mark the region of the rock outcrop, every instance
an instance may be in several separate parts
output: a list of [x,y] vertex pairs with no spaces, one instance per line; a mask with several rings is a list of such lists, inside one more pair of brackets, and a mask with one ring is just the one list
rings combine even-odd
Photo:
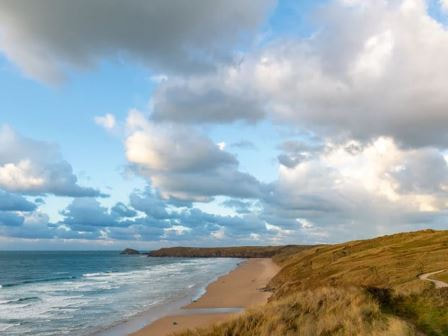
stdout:
[[140,252],[134,249],[128,248],[124,249],[120,254],[127,255],[139,255],[140,253]]

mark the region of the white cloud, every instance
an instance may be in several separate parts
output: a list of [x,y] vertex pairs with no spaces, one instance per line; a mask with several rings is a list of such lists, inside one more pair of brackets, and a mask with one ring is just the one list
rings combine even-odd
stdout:
[[49,193],[62,196],[101,196],[100,191],[90,188],[78,186],[76,177],[70,164],[64,160],[57,146],[45,142],[41,142],[26,138],[17,133],[9,127],[0,125],[0,187],[8,191],[29,194],[45,194]]
[[209,201],[213,196],[226,195],[237,197],[256,197],[260,192],[260,184],[255,178],[238,170],[238,162],[235,156],[226,151],[207,137],[199,133],[195,129],[174,124],[166,123],[154,123],[148,120],[139,112],[134,110],[130,112],[127,122],[127,129],[128,135],[125,142],[127,160],[134,165],[139,173],[149,178],[153,185],[160,189],[162,195],[166,198],[175,198],[184,200]]
[[270,222],[277,223],[284,221],[287,228],[294,227],[298,221],[303,229],[323,230],[331,237],[355,237],[359,235],[379,234],[417,226],[435,224],[441,217],[445,219],[448,206],[448,166],[441,152],[434,148],[422,148],[418,149],[402,148],[391,138],[381,137],[366,145],[353,141],[343,144],[327,143],[322,151],[292,167],[281,165],[279,169],[279,179],[273,184],[271,193],[267,194],[264,204],[265,217],[271,217]]
[[31,162],[28,160],[21,160],[17,164],[11,163],[6,163],[0,167],[0,185],[7,189],[18,190],[28,190],[41,187],[45,182],[43,178],[37,176],[33,176],[33,170],[31,166]]
[[104,128],[108,130],[111,130],[115,128],[116,124],[116,119],[114,115],[110,114],[106,114],[102,116],[98,116],[94,117],[94,119],[95,123]]

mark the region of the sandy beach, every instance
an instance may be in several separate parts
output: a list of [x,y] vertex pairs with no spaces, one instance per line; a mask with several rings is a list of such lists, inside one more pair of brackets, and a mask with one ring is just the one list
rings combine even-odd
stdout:
[[[241,264],[233,271],[219,278],[208,286],[205,294],[198,300],[184,307],[181,314],[167,316],[157,320],[139,331],[130,335],[135,336],[164,336],[191,328],[205,327],[213,324],[222,322],[233,317],[239,313],[216,313],[212,311],[217,308],[246,308],[265,303],[271,294],[262,290],[273,276],[279,271],[279,267],[269,258],[254,258],[246,261]],[[198,310],[203,310],[199,314]]]

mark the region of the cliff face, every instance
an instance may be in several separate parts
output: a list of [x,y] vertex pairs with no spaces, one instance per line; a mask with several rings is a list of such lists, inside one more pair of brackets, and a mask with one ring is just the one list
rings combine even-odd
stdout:
[[293,251],[297,252],[304,249],[310,248],[312,246],[289,245],[287,246],[259,246],[228,247],[210,248],[180,247],[164,248],[154,251],[148,253],[148,256],[153,257],[188,257],[192,258],[199,257],[215,258],[219,257],[242,258],[269,258],[279,254]]

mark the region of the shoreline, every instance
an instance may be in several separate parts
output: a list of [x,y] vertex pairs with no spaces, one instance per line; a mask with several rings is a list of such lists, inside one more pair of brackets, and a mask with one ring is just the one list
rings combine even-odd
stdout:
[[234,269],[228,273],[221,276],[207,286],[205,294],[198,299],[185,305],[180,309],[170,312],[165,316],[151,322],[139,330],[128,335],[131,336],[166,336],[176,332],[184,331],[190,329],[206,327],[216,323],[220,323],[232,318],[246,310],[247,308],[266,303],[271,294],[263,290],[271,279],[281,269],[269,258],[252,258],[242,262]]
[[183,295],[172,298],[166,301],[154,304],[139,312],[129,317],[125,318],[107,326],[99,327],[87,334],[87,336],[116,336],[131,335],[161,318],[174,314],[183,314],[184,312],[183,308],[195,301],[199,300],[202,296],[206,294],[207,289],[210,284],[218,280],[219,278],[228,274],[237,268],[247,260],[240,258],[234,258],[239,259],[230,270],[227,270],[210,280],[205,284],[196,284],[193,286],[189,286],[187,291]]

